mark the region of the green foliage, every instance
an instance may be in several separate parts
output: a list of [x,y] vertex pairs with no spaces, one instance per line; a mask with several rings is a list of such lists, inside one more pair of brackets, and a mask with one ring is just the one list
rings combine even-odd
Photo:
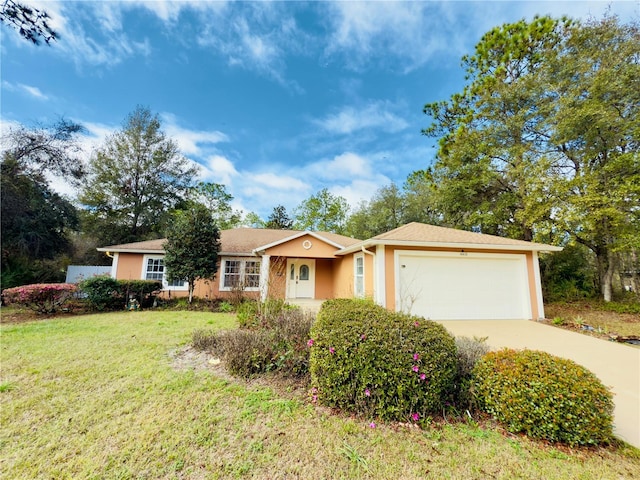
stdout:
[[640,314],[640,303],[632,303],[612,302],[602,303],[601,308],[608,311],[625,314]]
[[88,302],[92,309],[99,311],[123,309],[125,301],[121,294],[119,281],[109,276],[96,276],[84,280],[79,283],[80,291],[84,293]]
[[613,402],[611,393],[592,372],[572,361],[557,357],[544,352],[524,350],[520,351],[506,349],[498,352],[490,352],[478,363],[473,372],[473,383],[474,393],[481,407],[502,423],[510,432],[517,433],[522,432],[532,437],[575,445],[595,445],[609,441],[612,437]]
[[235,228],[240,225],[242,218],[241,212],[233,210],[231,203],[234,197],[226,191],[226,187],[222,184],[206,182],[198,182],[196,186],[190,189],[188,195],[189,199],[193,202],[204,206],[209,212],[215,224],[222,230]]
[[226,301],[221,301],[218,305],[218,311],[224,313],[230,313],[234,311],[235,310],[234,306],[230,303]]
[[595,277],[596,273],[590,260],[590,252],[582,245],[566,245],[562,251],[543,255],[540,258],[541,281],[545,300],[550,302],[557,301],[572,301],[592,297],[596,294],[595,288],[597,281]]
[[[640,202],[640,148],[637,119],[640,112],[640,41],[640,26],[637,21],[622,25],[616,17],[607,16],[600,21],[590,20],[582,24],[564,19],[538,17],[496,27],[483,36],[472,55],[464,56],[468,82],[463,91],[455,94],[449,100],[427,104],[423,109],[434,121],[423,133],[440,138],[437,159],[432,171],[435,182],[435,204],[440,208],[445,224],[526,240],[566,243],[566,234],[595,253],[600,288],[606,302],[612,298],[612,281],[616,267],[614,252],[627,251],[639,243],[640,219],[637,207]],[[579,295],[584,289],[581,279],[573,283],[564,279],[555,284],[558,294]]]
[[248,377],[269,372],[276,372],[287,377],[305,377],[309,372],[309,351],[307,344],[313,319],[298,309],[283,308],[278,311],[274,309],[260,317],[262,322],[250,324],[251,328],[242,328],[234,330],[213,333],[209,332],[194,332],[193,342],[198,344],[202,349],[213,350],[222,357],[226,367],[232,374],[243,377]]
[[252,300],[248,300],[241,303],[238,308],[237,315],[240,327],[249,329],[261,327],[271,328],[273,321],[277,319],[286,312],[299,309],[298,307],[288,304],[284,299],[267,299],[266,301],[260,302]]
[[34,281],[47,282],[59,280],[55,272],[47,271],[47,265],[41,262],[49,259],[48,265],[55,258],[70,252],[71,246],[68,236],[69,232],[78,227],[78,217],[75,207],[68,201],[50,190],[43,174],[33,171],[24,163],[17,161],[14,156],[5,153],[0,168],[1,210],[2,250],[2,287],[6,288]]
[[102,244],[114,244],[159,237],[167,221],[170,210],[183,200],[197,171],[190,161],[180,154],[177,144],[162,132],[160,119],[147,108],[137,107],[126,119],[122,129],[108,138],[91,159],[89,167],[89,179],[83,188],[78,200],[88,209],[85,228],[92,232],[100,239]]
[[6,289],[2,291],[2,295],[4,302],[10,305],[13,304],[27,307],[41,314],[49,314],[54,313],[60,309],[68,300],[72,298],[77,289],[76,285],[61,283],[59,284],[36,284],[28,285]]
[[296,229],[301,230],[322,231],[338,233],[343,233],[349,208],[348,204],[345,198],[330,193],[328,189],[324,188],[301,203],[294,211],[294,224]]
[[481,339],[465,337],[455,337],[457,366],[456,375],[453,385],[452,397],[453,403],[457,408],[466,409],[470,409],[474,407],[474,402],[473,397],[470,391],[471,387],[472,373],[475,366],[485,354],[490,350],[486,342],[486,338]]
[[336,299],[324,302],[311,333],[311,367],[312,383],[318,390],[318,399],[322,404],[355,413],[373,415],[386,419],[398,420],[419,419],[439,410],[442,406],[446,395],[450,392],[456,373],[456,349],[453,337],[439,324],[419,318],[391,312],[366,300]]
[[167,270],[167,277],[169,281],[178,280],[186,280],[189,284],[189,302],[191,303],[196,280],[201,279],[213,279],[217,271],[218,265],[218,254],[220,247],[220,233],[214,220],[206,207],[196,204],[186,211],[177,212],[167,232],[167,241],[164,245],[165,254],[164,263]]
[[274,208],[272,212],[269,216],[263,228],[274,229],[279,229],[288,230],[292,229],[294,223],[287,213],[286,209],[283,205],[279,205]]
[[246,329],[258,326],[260,324],[260,320],[258,314],[258,302],[254,301],[244,301],[238,305],[237,310],[237,317],[239,324],[240,328],[244,328]]
[[159,281],[143,280],[120,280],[114,279],[108,276],[96,276],[79,282],[80,291],[84,293],[91,308],[98,311],[105,311],[123,309],[130,299],[136,299],[139,304],[143,307],[147,307],[151,306],[155,294],[162,289],[162,283]]

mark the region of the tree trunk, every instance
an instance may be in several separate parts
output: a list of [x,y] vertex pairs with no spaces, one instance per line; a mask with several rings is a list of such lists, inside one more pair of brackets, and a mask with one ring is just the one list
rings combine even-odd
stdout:
[[188,290],[189,294],[188,303],[191,304],[192,302],[195,283],[190,280],[189,279],[188,286]]
[[596,254],[599,278],[600,282],[601,293],[605,302],[609,302],[612,301],[613,287],[613,279],[615,268],[615,264],[614,255],[607,246],[599,248]]
[[640,300],[640,278],[639,274],[640,270],[640,264],[638,260],[637,252],[635,248],[632,248],[630,256],[631,260],[629,267],[630,273],[630,278],[631,288],[637,299]]

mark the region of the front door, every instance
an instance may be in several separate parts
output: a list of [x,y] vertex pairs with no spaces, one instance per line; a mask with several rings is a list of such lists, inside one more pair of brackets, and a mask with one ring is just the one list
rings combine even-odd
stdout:
[[315,296],[315,259],[287,259],[287,298],[309,298],[313,299]]

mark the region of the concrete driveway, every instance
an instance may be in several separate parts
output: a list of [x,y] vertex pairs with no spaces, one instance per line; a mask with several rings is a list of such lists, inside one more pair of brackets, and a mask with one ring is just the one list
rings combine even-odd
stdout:
[[487,342],[492,349],[510,348],[539,350],[572,360],[584,366],[597,375],[604,385],[609,386],[614,394],[614,433],[620,438],[640,449],[640,349],[626,345],[595,338],[532,321],[512,321],[508,320],[496,321],[477,320],[477,321],[439,321],[455,336],[488,337]]

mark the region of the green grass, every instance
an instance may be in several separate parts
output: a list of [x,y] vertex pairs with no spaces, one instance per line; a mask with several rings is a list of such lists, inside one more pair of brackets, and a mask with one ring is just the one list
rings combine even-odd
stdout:
[[0,428],[0,478],[12,479],[47,478],[145,479],[198,478],[453,478],[541,478],[605,479],[632,478],[640,469],[639,451],[628,447],[575,450],[548,446],[520,437],[506,436],[496,429],[469,424],[450,424],[435,421],[423,430],[395,424],[379,424],[375,429],[369,428],[370,419],[358,419],[332,414],[294,395],[281,394],[264,382],[249,383],[225,380],[206,370],[175,370],[169,353],[189,341],[194,328],[228,328],[236,325],[234,316],[201,312],[153,312],[147,311],[72,317],[1,325]]

